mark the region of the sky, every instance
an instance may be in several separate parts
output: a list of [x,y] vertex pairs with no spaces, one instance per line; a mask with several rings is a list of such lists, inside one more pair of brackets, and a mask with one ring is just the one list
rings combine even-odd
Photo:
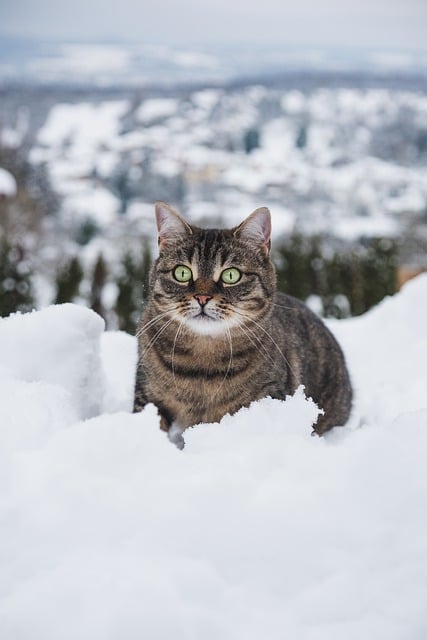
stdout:
[[427,0],[199,0],[120,0],[114,4],[101,0],[0,0],[0,34],[58,40],[128,41],[160,44],[191,45],[239,44],[343,47],[427,50]]

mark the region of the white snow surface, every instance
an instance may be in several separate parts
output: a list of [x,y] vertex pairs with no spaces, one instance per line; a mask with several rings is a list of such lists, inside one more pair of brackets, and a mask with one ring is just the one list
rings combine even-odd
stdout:
[[152,98],[144,101],[137,111],[136,117],[143,123],[149,123],[156,120],[171,116],[176,112],[179,104],[178,99],[168,98]]
[[299,390],[284,402],[265,399],[214,425],[199,425],[185,433],[186,447],[180,452],[159,428],[159,417],[151,404],[141,414],[131,415],[133,379],[136,357],[136,339],[121,333],[103,333],[103,323],[93,312],[68,304],[0,321],[0,638],[16,640],[187,639],[223,640],[248,639],[343,640],[424,640],[427,636],[427,476],[424,457],[427,449],[427,276],[421,276],[361,318],[329,323],[346,352],[356,392],[354,415],[349,424],[320,438],[309,435],[319,409]]
[[0,167],[0,196],[12,197],[16,195],[17,191],[16,181],[12,174],[4,169]]

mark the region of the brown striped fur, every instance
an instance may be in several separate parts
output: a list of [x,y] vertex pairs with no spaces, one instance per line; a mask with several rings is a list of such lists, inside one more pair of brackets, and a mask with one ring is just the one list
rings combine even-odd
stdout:
[[[157,406],[162,419],[162,427],[167,430],[173,425],[182,430],[197,423],[217,422],[227,413],[232,414],[253,401],[267,396],[283,399],[303,383],[307,396],[313,398],[324,411],[314,429],[320,434],[347,421],[351,406],[352,391],[342,351],[333,336],[320,319],[301,302],[276,290],[275,270],[269,256],[270,240],[270,214],[267,208],[258,209],[239,226],[229,230],[205,229],[190,225],[165,203],[156,203],[156,214],[159,233],[159,256],[151,272],[149,298],[142,315],[138,334],[139,356],[136,379],[134,411],[139,411],[150,401]],[[242,275],[236,284],[223,284],[220,274],[229,267],[236,267]],[[179,264],[191,269],[192,277],[187,283],[177,282],[173,271]]]

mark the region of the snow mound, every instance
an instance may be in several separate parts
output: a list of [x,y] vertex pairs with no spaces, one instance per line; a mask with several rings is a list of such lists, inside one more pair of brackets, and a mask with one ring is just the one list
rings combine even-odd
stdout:
[[0,634],[1,638],[86,639],[244,639],[355,640],[423,640],[427,635],[427,528],[425,454],[427,446],[427,371],[426,367],[427,277],[421,277],[362,318],[330,324],[345,348],[356,389],[356,414],[365,416],[360,429],[357,420],[320,438],[309,435],[319,409],[300,389],[284,402],[267,398],[214,425],[200,425],[185,432],[186,449],[176,449],[159,428],[159,417],[151,404],[141,414],[130,414],[136,353],[134,338],[120,333],[102,334],[102,323],[92,312],[69,305],[0,321],[1,380],[0,385],[1,434],[16,430],[19,448],[0,440],[0,544]]
[[386,299],[375,308],[363,316],[340,322],[334,321],[329,324],[343,346],[350,366],[356,394],[356,406],[361,419],[370,423],[393,419],[404,412],[425,408],[427,404],[427,274],[423,274],[405,285],[400,294]]
[[9,443],[33,445],[43,439],[43,434],[48,434],[82,419],[92,417],[100,412],[103,393],[103,382],[100,355],[100,337],[104,328],[104,322],[97,314],[74,305],[68,304],[55,306],[30,314],[16,315],[0,320],[0,376],[1,394],[4,399],[0,403],[0,439],[7,439]]

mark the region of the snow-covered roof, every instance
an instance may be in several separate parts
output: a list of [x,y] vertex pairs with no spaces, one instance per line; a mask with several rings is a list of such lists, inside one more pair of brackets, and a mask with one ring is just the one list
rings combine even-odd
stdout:
[[16,195],[17,189],[16,181],[12,174],[4,169],[0,168],[0,196],[12,197]]

